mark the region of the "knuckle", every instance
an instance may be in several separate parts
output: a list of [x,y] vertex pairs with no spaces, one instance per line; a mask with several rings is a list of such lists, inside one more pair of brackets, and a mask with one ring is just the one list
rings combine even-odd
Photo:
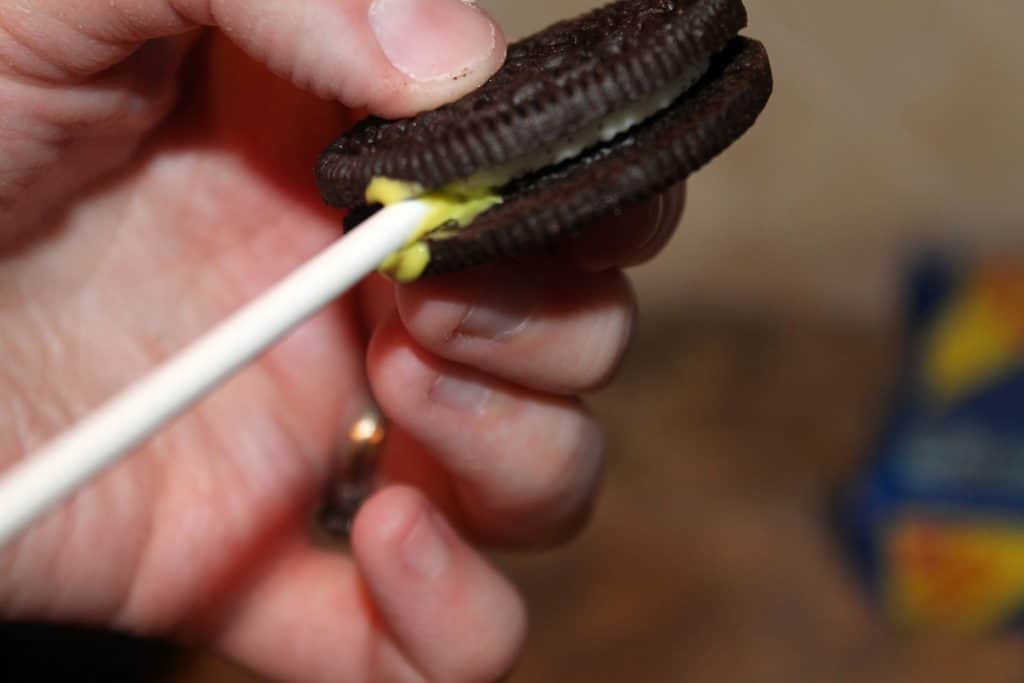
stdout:
[[529,505],[538,511],[543,531],[537,540],[546,545],[558,542],[577,531],[585,517],[603,466],[605,451],[604,432],[592,417],[581,410],[573,419],[566,419],[559,436],[553,439],[554,448],[538,457]]
[[556,484],[548,491],[546,504],[550,515],[547,532],[538,542],[545,547],[555,546],[569,541],[579,533],[589,519],[605,460],[606,444],[604,433],[595,420],[587,416],[578,426],[575,442],[570,452],[565,456],[564,469],[555,479]]
[[484,481],[464,481],[456,488],[474,535],[484,543],[515,549],[536,549],[552,547],[573,537],[588,519],[604,464],[605,448],[604,434],[595,420],[580,407],[571,413],[558,416],[555,423],[547,426],[535,425],[528,437],[508,446],[488,459],[489,474]]
[[609,305],[599,311],[587,322],[583,337],[568,359],[574,386],[582,392],[594,391],[607,385],[615,375],[628,350],[634,334],[637,309],[635,294],[624,276],[617,274],[610,288]]
[[528,616],[525,606],[517,596],[511,595],[505,599],[510,603],[501,607],[501,623],[477,630],[474,645],[461,660],[453,665],[453,670],[440,676],[438,680],[449,681],[456,683],[479,683],[483,681],[503,681],[510,675],[520,657],[526,640]]

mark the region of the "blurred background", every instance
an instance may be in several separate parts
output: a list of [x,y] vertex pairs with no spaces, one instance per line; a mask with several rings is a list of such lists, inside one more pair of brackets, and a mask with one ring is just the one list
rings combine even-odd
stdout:
[[[958,256],[1014,253],[1023,237],[1024,62],[1018,51],[1024,4],[1010,1],[926,0],[831,2],[749,0],[750,34],[767,43],[776,78],[775,96],[757,126],[731,150],[691,180],[684,226],[664,256],[634,273],[643,315],[624,374],[592,401],[610,431],[612,452],[606,490],[590,529],[571,546],[540,557],[498,558],[527,595],[533,619],[531,641],[513,682],[694,681],[1024,681],[1024,650],[1013,636],[965,637],[943,628],[909,632],[887,617],[851,559],[849,539],[833,524],[838,492],[869,467],[905,366],[907,271],[917,253],[939,249]],[[241,681],[253,679],[199,653],[182,653],[157,643],[140,645],[138,661],[124,655],[124,645],[41,631],[18,633],[17,638],[89,643],[67,657],[82,673],[90,656],[116,646],[122,665],[145,673],[140,680]],[[481,0],[514,38],[595,5],[594,0]],[[128,668],[110,676],[127,681]]]

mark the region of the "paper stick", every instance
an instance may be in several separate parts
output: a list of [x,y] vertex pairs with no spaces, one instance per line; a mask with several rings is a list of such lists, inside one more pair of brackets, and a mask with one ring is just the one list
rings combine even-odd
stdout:
[[256,358],[277,340],[374,271],[385,257],[405,244],[428,211],[422,203],[411,201],[386,207],[292,273],[288,277],[46,445],[11,468],[0,480],[0,547],[5,544],[32,521],[128,453],[235,372]]

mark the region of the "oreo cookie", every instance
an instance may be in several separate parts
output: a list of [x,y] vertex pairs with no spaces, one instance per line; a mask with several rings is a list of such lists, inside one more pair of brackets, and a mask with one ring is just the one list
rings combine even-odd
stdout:
[[350,210],[348,224],[357,223],[383,204],[419,196],[437,209],[414,243],[383,265],[383,270],[399,281],[407,281],[548,247],[605,213],[635,203],[678,183],[725,149],[752,125],[770,97],[773,77],[763,45],[737,35],[747,22],[741,0],[620,0],[573,20],[562,22],[510,46],[505,65],[482,87],[453,104],[403,120],[366,119],[327,148],[317,166],[318,187],[328,204]]

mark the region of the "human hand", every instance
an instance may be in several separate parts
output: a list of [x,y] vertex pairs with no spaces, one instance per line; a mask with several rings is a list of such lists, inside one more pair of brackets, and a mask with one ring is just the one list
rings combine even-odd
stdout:
[[[616,267],[648,258],[663,245],[679,215],[679,192],[615,218],[566,250],[563,260],[521,270],[499,267],[397,288],[376,278],[312,320],[129,458],[0,552],[0,615],[81,622],[202,642],[266,675],[293,681],[493,680],[509,669],[524,636],[524,608],[514,590],[473,547],[537,547],[564,540],[583,522],[601,469],[601,433],[576,396],[604,381],[619,363],[634,315],[627,284]],[[316,155],[347,119],[338,106],[303,92],[386,115],[403,115],[443,103],[482,83],[502,61],[505,41],[482,12],[455,0],[381,0],[368,13],[369,0],[19,0],[0,7],[0,464],[18,460],[338,237],[340,218],[316,197],[311,171]],[[388,486],[366,503],[355,524],[352,557],[316,549],[305,539],[305,522],[322,489],[340,429],[365,410],[371,390],[393,423],[381,464]],[[199,36],[201,24],[221,31]]]

